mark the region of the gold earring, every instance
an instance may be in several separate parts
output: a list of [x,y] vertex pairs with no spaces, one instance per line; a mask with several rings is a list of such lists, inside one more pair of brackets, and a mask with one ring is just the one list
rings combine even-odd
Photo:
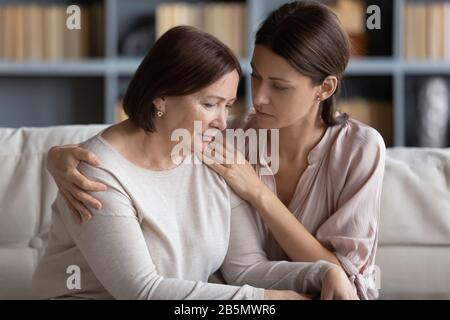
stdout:
[[317,96],[316,99],[317,101],[321,101],[321,100],[320,96]]
[[157,115],[158,117],[162,117],[164,114],[165,113],[161,111],[157,111]]

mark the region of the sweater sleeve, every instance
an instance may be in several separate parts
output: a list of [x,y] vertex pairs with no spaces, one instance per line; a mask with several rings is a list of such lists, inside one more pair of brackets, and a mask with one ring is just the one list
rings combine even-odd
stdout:
[[242,201],[232,209],[231,224],[231,231],[229,247],[224,263],[221,268],[221,272],[227,283],[235,285],[251,285],[270,289],[289,290],[293,290],[300,293],[313,294],[315,295],[320,294],[322,281],[327,271],[337,266],[325,261],[318,261],[314,263],[306,262],[269,261],[264,251],[263,246],[265,236],[265,232],[263,222],[257,218],[252,209],[247,202]]
[[263,290],[246,285],[242,286],[235,286],[205,283],[204,282],[164,277],[159,274],[150,254],[134,208],[130,198],[111,174],[101,169],[85,165],[79,169],[84,174],[95,180],[100,181],[108,186],[108,190],[104,192],[91,193],[102,202],[103,206],[100,210],[92,209],[93,218],[80,224],[76,223],[61,197],[57,203],[65,224],[71,236],[97,278],[107,291],[116,299],[141,299],[145,300],[154,299],[261,299],[263,295]]

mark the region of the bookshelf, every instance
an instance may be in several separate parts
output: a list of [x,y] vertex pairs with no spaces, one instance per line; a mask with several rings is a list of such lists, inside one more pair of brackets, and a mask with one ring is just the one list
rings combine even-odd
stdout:
[[[77,60],[16,62],[9,60],[0,60],[0,126],[7,127],[61,125],[75,123],[113,123],[115,119],[117,102],[123,94],[130,79],[143,57],[123,54],[120,48],[123,37],[136,20],[150,17],[160,3],[180,2],[169,0],[130,0],[126,1],[114,0],[104,0],[95,2],[102,4],[104,12],[103,32],[104,50],[103,55]],[[385,137],[387,146],[417,146],[417,140],[414,133],[416,112],[410,109],[415,108],[414,90],[416,82],[426,77],[439,76],[446,78],[450,89],[450,61],[409,60],[404,58],[404,5],[410,2],[419,2],[412,0],[376,1],[360,0],[364,3],[379,5],[382,9],[382,31],[368,36],[377,41],[366,57],[352,57],[345,75],[342,99],[356,97],[381,99],[391,103],[390,119],[385,119],[390,122],[391,137]],[[251,54],[253,47],[251,40],[259,24],[270,11],[288,1],[284,0],[245,0],[247,15],[247,52]],[[244,73],[244,77],[239,89],[239,94],[250,106],[250,55],[240,57]],[[38,3],[72,5],[73,1],[45,0]],[[26,4],[34,2],[26,1],[0,0],[0,6],[7,4]],[[197,0],[184,0],[188,3],[210,3],[215,1]],[[428,2],[450,2],[450,0],[433,0]],[[365,88],[361,89],[361,83],[366,84]]]

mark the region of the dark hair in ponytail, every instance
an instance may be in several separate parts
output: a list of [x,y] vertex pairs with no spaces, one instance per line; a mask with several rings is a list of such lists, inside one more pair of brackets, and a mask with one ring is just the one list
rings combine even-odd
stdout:
[[337,76],[338,83],[335,93],[321,104],[321,116],[326,126],[331,126],[345,122],[348,118],[347,114],[342,114],[336,117],[337,106],[335,96],[340,90],[342,78],[350,57],[350,43],[347,35],[333,11],[325,5],[315,1],[297,1],[283,5],[271,13],[262,24],[256,34],[255,45],[262,45],[267,47],[275,53],[287,60],[299,73],[312,79],[314,85],[320,85],[328,75]]

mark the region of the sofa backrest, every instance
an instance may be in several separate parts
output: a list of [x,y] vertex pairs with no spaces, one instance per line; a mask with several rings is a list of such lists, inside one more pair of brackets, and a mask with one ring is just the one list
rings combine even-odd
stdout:
[[56,145],[77,143],[82,142],[100,131],[105,126],[91,125],[87,126],[65,126],[45,128],[0,129],[0,273],[0,299],[17,298],[21,299],[32,298],[30,288],[32,275],[46,243],[46,235],[49,229],[51,214],[50,207],[56,196],[56,185],[46,169],[46,155],[50,147]]

